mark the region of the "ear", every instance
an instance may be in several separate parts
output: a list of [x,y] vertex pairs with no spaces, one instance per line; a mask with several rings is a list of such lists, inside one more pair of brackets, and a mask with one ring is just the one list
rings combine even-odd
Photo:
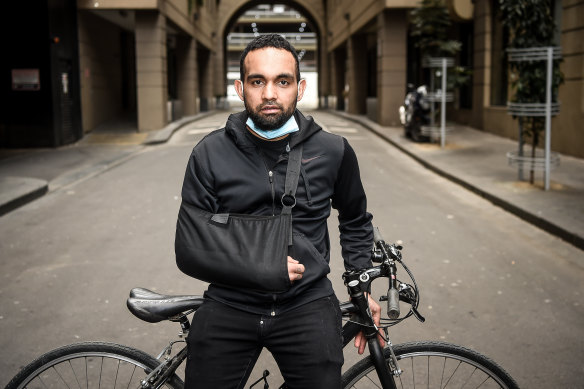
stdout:
[[306,81],[305,79],[301,79],[298,84],[298,88],[297,101],[300,101],[302,98],[304,94],[306,87]]
[[241,80],[235,80],[234,83],[234,87],[236,92],[241,100],[244,101],[243,88],[243,84]]

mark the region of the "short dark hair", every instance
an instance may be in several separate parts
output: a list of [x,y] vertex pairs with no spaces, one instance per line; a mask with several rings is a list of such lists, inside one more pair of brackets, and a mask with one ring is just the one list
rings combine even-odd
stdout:
[[296,66],[296,73],[297,83],[300,79],[299,59],[295,49],[286,38],[279,34],[264,34],[266,35],[261,35],[253,39],[244,50],[240,59],[240,78],[243,83],[244,81],[245,70],[244,63],[245,59],[248,53],[254,50],[271,47],[273,48],[286,50],[291,53],[294,58]]

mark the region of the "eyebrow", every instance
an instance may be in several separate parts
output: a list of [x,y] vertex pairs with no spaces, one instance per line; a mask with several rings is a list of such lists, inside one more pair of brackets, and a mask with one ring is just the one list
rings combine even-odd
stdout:
[[[294,75],[290,73],[282,73],[277,76],[276,75],[276,79],[280,79],[285,78],[294,79]],[[247,79],[265,79],[266,77],[262,74],[249,74],[247,77]]]

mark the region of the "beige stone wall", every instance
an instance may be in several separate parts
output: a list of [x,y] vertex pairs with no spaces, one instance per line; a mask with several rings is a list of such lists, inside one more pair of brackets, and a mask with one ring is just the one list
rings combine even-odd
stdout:
[[82,126],[84,133],[89,132],[100,124],[112,119],[121,111],[122,88],[120,54],[120,28],[86,11],[79,11],[78,16],[79,50],[82,121]]
[[77,0],[77,5],[78,9],[93,9],[95,10],[106,9],[157,9],[159,4],[159,0]]
[[552,149],[584,159],[584,24],[584,2],[577,0],[562,0],[562,8],[561,42],[563,57],[561,68],[565,78],[565,82],[560,88],[559,99],[561,103],[560,114],[553,122],[552,141]]
[[328,39],[328,51],[332,50],[336,48],[340,45],[346,43],[349,37],[360,30],[367,24],[376,19],[377,15],[381,13],[386,6],[386,1],[380,0],[362,0],[358,1],[350,0],[327,0],[327,27],[329,32]]
[[402,104],[406,85],[407,59],[407,11],[403,9],[387,9],[378,16],[377,25],[378,44],[377,81],[377,95],[378,101],[377,122],[383,125],[400,126],[398,108]]
[[[207,1],[189,12],[186,0],[77,0],[79,15],[82,114],[84,131],[90,130],[103,121],[115,116],[120,107],[121,69],[119,65],[119,29],[90,14],[87,9],[123,9],[143,13],[148,11],[157,16],[155,36],[147,36],[150,32],[136,28],[136,58],[138,74],[138,114],[141,129],[153,129],[166,123],[166,55],[165,40],[167,23],[187,40],[187,49],[181,49],[179,69],[181,84],[179,95],[186,113],[197,111],[196,101],[202,97],[208,99],[210,109],[215,96],[225,94],[225,79],[223,38],[233,18],[251,4],[244,0],[223,0],[219,2]],[[357,35],[375,30],[378,38],[377,98],[379,107],[398,106],[405,91],[405,72],[404,68],[407,10],[417,4],[411,0],[298,0],[293,3],[315,23],[319,33],[319,94],[343,97],[344,85],[349,84],[348,111],[363,114],[366,92],[357,85],[364,84],[362,38]],[[552,150],[584,158],[584,81],[584,3],[580,0],[562,0],[561,42],[563,57],[561,68],[565,76],[565,82],[560,88],[561,111],[559,116],[553,119]],[[491,0],[447,0],[447,4],[464,20],[472,9],[474,29],[473,109],[459,110],[449,106],[448,118],[512,139],[517,138],[517,123],[508,115],[504,106],[491,106],[492,32]],[[391,109],[378,109],[378,121],[385,125],[395,125]],[[197,59],[197,47],[210,54]],[[96,55],[106,43],[108,55]],[[156,44],[146,43],[155,38]]]
[[367,54],[367,45],[366,36],[359,34],[355,34],[349,38],[347,46],[347,74],[348,96],[348,103],[347,112],[354,114],[366,114],[367,78],[368,76],[366,67],[367,63],[363,60]]
[[162,129],[168,122],[166,106],[168,98],[167,83],[166,21],[163,15],[156,11],[137,11],[136,16],[135,38],[136,42],[137,107],[138,131],[145,131]]
[[196,102],[197,92],[198,78],[197,74],[198,70],[197,57],[197,44],[195,39],[191,37],[180,37],[177,42],[177,57],[178,73],[177,77],[179,81],[178,84],[178,99],[182,102],[183,114],[187,116],[198,113],[197,100]]

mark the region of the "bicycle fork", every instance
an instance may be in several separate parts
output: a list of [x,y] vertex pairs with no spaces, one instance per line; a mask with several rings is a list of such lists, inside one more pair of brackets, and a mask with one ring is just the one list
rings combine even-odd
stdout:
[[[397,376],[402,373],[398,366],[396,358],[386,333],[386,337],[392,358],[391,363],[392,367],[386,362],[383,351],[378,339],[379,334],[379,330],[373,321],[369,308],[367,299],[360,289],[351,290],[352,301],[356,305],[360,312],[366,312],[368,315],[361,315],[362,318],[367,318],[369,322],[362,328],[365,336],[368,342],[369,351],[379,379],[383,389],[397,389],[393,377],[395,374]],[[353,289],[356,285],[349,284],[349,289]]]

